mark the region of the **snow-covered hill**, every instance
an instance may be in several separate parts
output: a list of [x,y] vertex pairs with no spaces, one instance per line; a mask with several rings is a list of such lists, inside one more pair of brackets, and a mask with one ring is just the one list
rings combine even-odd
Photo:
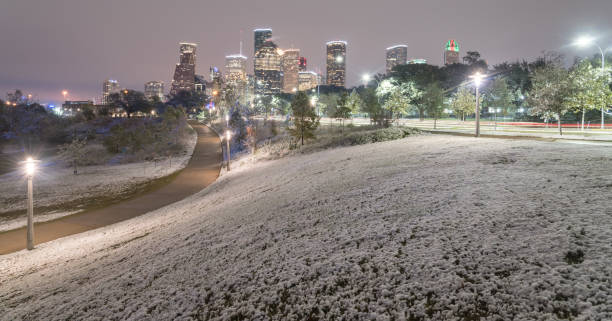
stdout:
[[155,212],[119,224],[41,245],[34,252],[22,252],[0,257],[0,320],[126,319],[273,320],[359,319],[364,320],[493,320],[612,320],[612,159],[612,149],[608,147],[543,142],[481,139],[432,135],[412,137],[397,141],[331,150],[239,168],[227,174],[199,194]]

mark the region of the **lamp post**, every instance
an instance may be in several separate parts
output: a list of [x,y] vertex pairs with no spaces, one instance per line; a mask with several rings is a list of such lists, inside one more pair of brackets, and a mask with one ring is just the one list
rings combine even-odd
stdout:
[[230,143],[231,133],[229,129],[227,130],[226,131],[226,142],[227,160],[227,169],[228,171],[232,170],[230,168]]
[[[594,38],[586,36],[587,37],[582,37],[578,39],[574,44],[580,47],[586,47],[590,45],[594,46],[600,51],[601,57],[601,69],[602,77],[605,73],[605,51],[596,43]],[[604,116],[604,107],[606,106],[601,106],[601,129],[605,129]]]
[[469,77],[472,78],[476,88],[476,112],[475,116],[476,118],[476,122],[475,137],[479,137],[480,135],[480,98],[479,88],[481,84],[483,79],[486,76],[482,75],[479,71],[473,75]]
[[30,250],[34,249],[34,241],[33,218],[33,176],[35,172],[36,168],[35,160],[31,159],[33,158],[29,156],[25,162],[25,173],[27,177],[27,249]]
[[68,92],[67,90],[63,90],[62,92],[63,98],[65,103],[67,98]]

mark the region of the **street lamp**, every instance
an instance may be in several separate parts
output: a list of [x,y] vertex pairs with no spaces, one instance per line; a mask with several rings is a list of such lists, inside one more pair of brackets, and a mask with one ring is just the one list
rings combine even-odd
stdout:
[[[604,75],[605,71],[605,51],[596,43],[594,38],[588,36],[584,36],[580,38],[574,43],[574,44],[579,47],[583,48],[589,46],[593,46],[597,47],[600,52],[601,56],[601,68],[602,76]],[[606,106],[602,106],[601,109],[601,129],[604,129],[604,107]]]
[[479,88],[485,76],[483,75],[479,72],[478,72],[473,75],[469,77],[474,80],[473,81],[474,85],[475,83],[476,91],[476,122],[475,137],[479,137],[480,135],[480,107],[479,103],[480,97]]
[[34,249],[34,245],[33,216],[33,184],[32,182],[34,173],[36,172],[36,161],[32,157],[28,157],[24,163],[24,167],[27,180],[27,249],[30,250]]
[[231,156],[230,149],[230,142],[231,134],[230,130],[226,130],[226,142],[227,160],[227,170],[230,171],[230,154]]
[[63,90],[62,93],[64,101],[66,101],[66,98],[68,94],[68,91],[67,90]]
[[363,82],[364,80],[365,85],[367,85],[371,80],[371,76],[368,74],[364,74],[362,77]]

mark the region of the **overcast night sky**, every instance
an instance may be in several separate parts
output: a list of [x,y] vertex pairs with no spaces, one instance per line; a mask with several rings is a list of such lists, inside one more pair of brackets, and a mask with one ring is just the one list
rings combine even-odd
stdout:
[[426,58],[430,64],[442,64],[443,44],[449,39],[457,39],[463,55],[468,50],[478,50],[490,64],[521,58],[533,59],[544,50],[556,50],[570,57],[594,54],[596,49],[578,50],[569,46],[574,38],[584,34],[597,36],[601,46],[612,45],[612,0],[462,0],[407,1],[403,0],[353,1],[311,0],[204,1],[188,0],[167,1],[152,0],[1,0],[0,6],[0,92],[3,99],[5,93],[16,88],[35,94],[42,101],[59,100],[63,88],[71,93],[69,99],[89,99],[100,94],[103,79],[116,78],[122,87],[143,90],[144,81],[163,80],[168,90],[174,67],[178,59],[178,41],[198,42],[197,73],[207,75],[209,66],[224,66],[224,55],[238,53],[241,30],[244,43],[243,53],[249,57],[249,70],[252,74],[253,28],[272,27],[275,41],[282,48],[297,47],[308,60],[310,69],[324,71],[325,43],[330,40],[348,40],[347,59],[347,80],[349,85],[358,84],[361,73],[384,71],[384,48],[404,42],[409,48],[409,58]]

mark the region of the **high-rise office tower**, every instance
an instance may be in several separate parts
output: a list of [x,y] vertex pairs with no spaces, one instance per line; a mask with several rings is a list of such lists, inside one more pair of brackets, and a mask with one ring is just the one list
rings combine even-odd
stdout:
[[389,74],[396,65],[402,65],[407,63],[407,45],[396,45],[386,49],[386,73]]
[[312,89],[318,86],[318,78],[319,80],[318,74],[312,71],[300,71],[298,75],[298,84],[299,82],[298,89],[300,91],[304,91]]
[[282,60],[283,84],[283,92],[288,93],[294,92],[298,90],[298,79],[299,65],[300,53],[299,49],[288,49],[283,51]]
[[216,67],[212,66],[209,68],[210,76],[210,85],[213,92],[217,91],[216,92],[220,93],[222,88],[223,88],[223,81],[221,71]]
[[327,84],[330,85],[340,87],[345,87],[346,63],[346,52],[347,42],[343,41],[331,41],[327,43],[327,57],[326,61],[327,73]]
[[264,43],[272,38],[272,29],[266,28],[262,28],[264,29],[255,29],[254,32],[254,54],[256,55],[258,51],[259,50],[260,50]]
[[307,59],[304,57],[300,57],[299,60],[299,71],[306,71],[307,69]]
[[452,64],[456,64],[461,62],[460,57],[460,51],[459,44],[454,40],[450,40],[446,43],[445,47],[444,56],[444,64],[447,65]]
[[164,97],[164,83],[161,81],[150,81],[144,84],[144,94],[147,99],[152,100],[156,97],[161,101],[163,101]]
[[180,53],[179,62],[176,66],[170,93],[173,95],[181,91],[187,91],[191,92],[195,90],[195,74],[196,52],[197,44],[191,43],[180,43]]
[[247,80],[246,69],[247,57],[240,55],[227,55],[226,58],[225,69],[226,67],[225,79],[226,87],[231,88],[238,97],[241,104],[246,104],[247,96]]
[[275,43],[268,39],[262,43],[258,43],[259,40],[263,35],[271,37],[271,30],[268,29],[269,33],[260,34],[258,39],[257,29],[255,38],[257,50],[254,57],[255,94],[264,95],[277,94],[281,92],[282,84],[282,72],[281,59],[282,51],[277,47]]
[[103,82],[102,99],[102,104],[106,105],[109,104],[109,95],[112,93],[118,92],[120,89],[117,80],[108,79]]

